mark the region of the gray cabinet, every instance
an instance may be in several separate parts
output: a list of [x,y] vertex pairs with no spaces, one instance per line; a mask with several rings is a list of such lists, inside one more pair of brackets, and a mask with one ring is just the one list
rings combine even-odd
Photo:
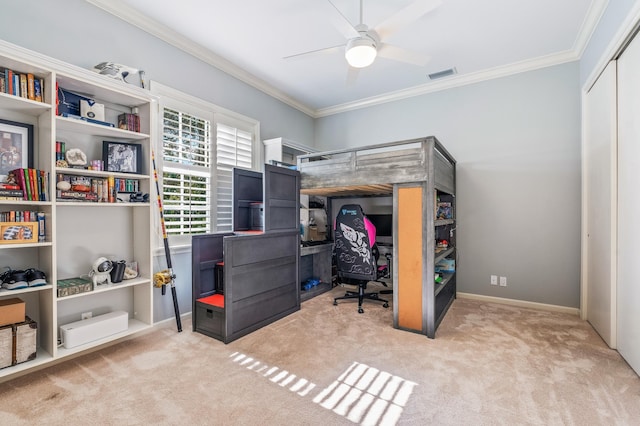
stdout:
[[[234,232],[192,236],[192,288],[193,292],[192,325],[194,330],[227,343],[300,309],[299,259],[300,255],[299,219],[298,212],[300,179],[297,171],[266,165],[264,173],[235,168],[233,174]],[[251,204],[260,202],[263,206],[263,231],[252,229]]]

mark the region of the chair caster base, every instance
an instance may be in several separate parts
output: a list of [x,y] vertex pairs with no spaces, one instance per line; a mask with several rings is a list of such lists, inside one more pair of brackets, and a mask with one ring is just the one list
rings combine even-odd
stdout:
[[384,303],[383,306],[384,308],[388,308],[389,306],[389,304],[388,303]]
[[362,314],[363,312],[364,314],[364,311],[360,306],[358,309],[358,313]]

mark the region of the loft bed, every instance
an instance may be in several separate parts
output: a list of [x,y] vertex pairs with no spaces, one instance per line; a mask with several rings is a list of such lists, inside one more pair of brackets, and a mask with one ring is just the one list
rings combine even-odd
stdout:
[[[451,211],[455,212],[455,160],[434,136],[355,148],[305,154],[297,157],[297,167],[301,177],[301,194],[327,197],[328,203],[337,198],[372,196],[393,196],[393,287],[394,327],[434,337],[437,328],[456,295],[456,278],[454,270],[447,270],[440,282],[435,280],[436,263],[447,258],[450,266],[455,263],[455,215],[445,219],[436,218],[438,203],[443,201],[452,206]],[[449,244],[446,250],[436,247],[436,241],[445,237]]]
[[436,186],[443,191],[451,193],[455,192],[455,178],[454,174],[455,160],[434,136],[423,138],[354,148],[300,155],[297,159],[297,167],[301,174],[301,192],[305,194],[331,197],[347,195],[369,195],[392,194],[394,184],[422,182],[427,181],[432,170],[435,173]]

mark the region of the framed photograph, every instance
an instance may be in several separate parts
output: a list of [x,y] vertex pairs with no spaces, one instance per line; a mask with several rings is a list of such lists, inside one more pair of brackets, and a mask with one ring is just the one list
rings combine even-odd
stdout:
[[125,173],[142,173],[141,167],[142,163],[142,152],[141,145],[123,142],[117,142],[103,141],[103,160],[106,171]]
[[0,222],[0,244],[21,243],[32,243],[38,241],[38,222]]
[[20,168],[33,168],[33,133],[34,125],[0,119],[0,182],[6,181],[9,171]]

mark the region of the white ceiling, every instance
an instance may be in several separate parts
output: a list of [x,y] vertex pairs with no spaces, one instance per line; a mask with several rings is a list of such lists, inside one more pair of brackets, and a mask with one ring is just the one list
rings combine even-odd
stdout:
[[[372,65],[359,71],[354,83],[347,80],[349,68],[341,48],[328,53],[309,54],[290,59],[284,57],[307,51],[345,44],[346,39],[339,29],[344,21],[340,13],[354,25],[358,24],[360,0],[305,0],[86,0],[236,76],[246,82],[313,116],[321,116],[350,109],[578,59],[606,5],[609,0],[442,0],[440,7],[404,25],[382,41],[431,57],[425,66],[420,66],[378,57]],[[363,0],[363,21],[371,28],[415,1],[430,2],[434,0]],[[457,75],[431,81],[428,74],[455,67]]]

